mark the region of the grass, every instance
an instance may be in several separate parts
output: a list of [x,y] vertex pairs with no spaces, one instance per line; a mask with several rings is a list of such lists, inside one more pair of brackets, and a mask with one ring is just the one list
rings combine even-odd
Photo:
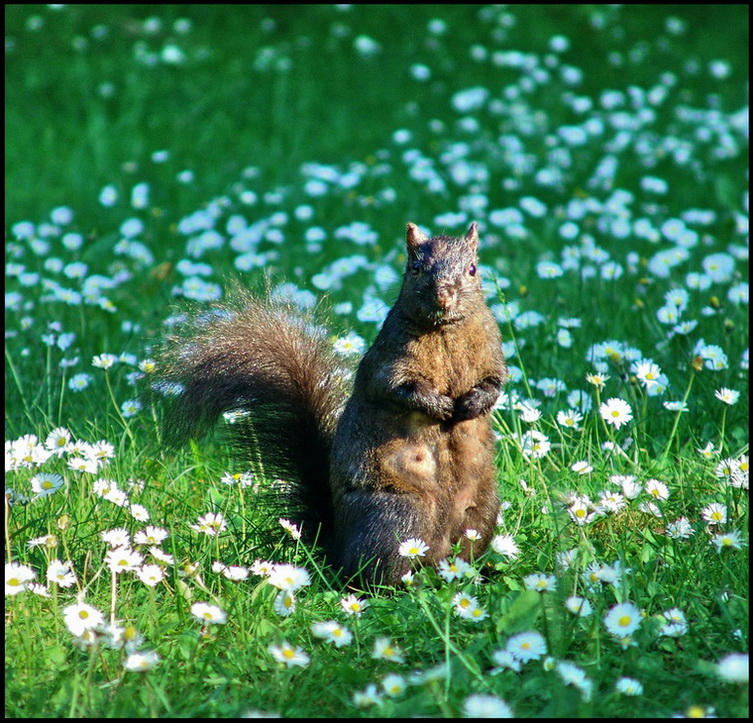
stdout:
[[[743,6],[62,6],[10,6],[6,10],[6,711],[8,717],[234,716],[262,712],[291,717],[522,716],[551,717],[746,717],[748,616],[747,8]],[[494,415],[503,511],[496,545],[471,564],[484,576],[448,580],[426,568],[405,588],[368,596],[361,616],[348,614],[340,603],[348,594],[312,551],[264,522],[256,489],[269,486],[258,468],[249,486],[222,478],[249,468],[226,451],[220,434],[181,450],[163,449],[159,403],[150,392],[150,357],[176,307],[202,307],[233,278],[258,286],[266,273],[302,303],[327,295],[334,340],[354,331],[368,343],[378,330],[373,300],[394,301],[406,220],[436,232],[462,233],[473,219],[482,227],[482,260],[513,376]],[[306,570],[309,582],[286,596],[253,564],[261,559]],[[316,636],[312,625],[327,621],[343,624],[353,639],[340,646]],[[279,664],[270,648],[288,642],[308,655],[307,666]],[[65,615],[90,604],[105,623],[87,632]],[[51,455],[49,433],[62,426],[78,444]],[[598,411],[611,399],[630,406],[623,426]],[[149,524],[168,533],[155,552],[140,534]],[[109,564],[132,548],[139,552],[117,575]],[[477,617],[464,617],[455,597],[464,593]],[[587,600],[590,615],[571,613],[573,596]],[[208,527],[207,513],[222,514],[224,529]],[[377,652],[385,637],[402,655]],[[533,633],[524,661],[519,633]],[[91,361],[102,354],[116,355],[112,367]],[[119,529],[121,549],[101,534]],[[196,617],[195,603],[217,606]],[[743,678],[733,654],[745,654]]]

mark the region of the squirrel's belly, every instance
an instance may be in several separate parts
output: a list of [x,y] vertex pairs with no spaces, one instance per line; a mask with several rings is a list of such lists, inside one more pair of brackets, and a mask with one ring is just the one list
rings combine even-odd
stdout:
[[438,421],[421,412],[413,411],[404,416],[399,434],[382,446],[381,463],[382,471],[398,491],[411,491],[434,490],[439,483],[441,472],[441,438]]
[[409,493],[419,493],[436,489],[438,474],[438,449],[439,423],[418,411],[405,414],[386,413],[370,419],[359,418],[358,425],[342,424],[333,447],[331,462],[332,484],[335,494],[357,488],[371,488],[400,494]]
[[426,489],[435,485],[437,477],[437,465],[434,453],[430,445],[420,442],[399,439],[387,444],[383,449],[382,462],[382,470],[386,482],[392,484],[396,490],[403,491]]

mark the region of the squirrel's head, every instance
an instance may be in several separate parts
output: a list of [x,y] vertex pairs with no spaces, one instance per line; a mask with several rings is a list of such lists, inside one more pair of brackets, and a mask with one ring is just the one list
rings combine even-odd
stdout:
[[464,318],[479,299],[481,286],[478,268],[478,225],[473,221],[464,237],[454,237],[443,235],[428,237],[413,223],[407,223],[407,262],[401,296],[413,321],[423,325],[437,326],[454,322]]

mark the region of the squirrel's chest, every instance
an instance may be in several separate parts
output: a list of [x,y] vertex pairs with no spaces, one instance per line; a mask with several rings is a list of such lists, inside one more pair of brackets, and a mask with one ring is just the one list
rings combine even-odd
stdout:
[[425,379],[442,394],[455,397],[466,392],[478,382],[487,355],[483,349],[475,348],[475,344],[469,342],[468,335],[461,337],[457,334],[443,333],[439,332],[423,336],[407,344],[402,362],[409,373]]

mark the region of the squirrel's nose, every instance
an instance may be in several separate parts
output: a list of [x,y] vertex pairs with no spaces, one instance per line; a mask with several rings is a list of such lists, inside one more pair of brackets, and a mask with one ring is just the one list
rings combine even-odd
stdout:
[[436,289],[436,299],[438,304],[442,309],[446,310],[453,305],[456,295],[454,289],[447,287],[441,287]]

